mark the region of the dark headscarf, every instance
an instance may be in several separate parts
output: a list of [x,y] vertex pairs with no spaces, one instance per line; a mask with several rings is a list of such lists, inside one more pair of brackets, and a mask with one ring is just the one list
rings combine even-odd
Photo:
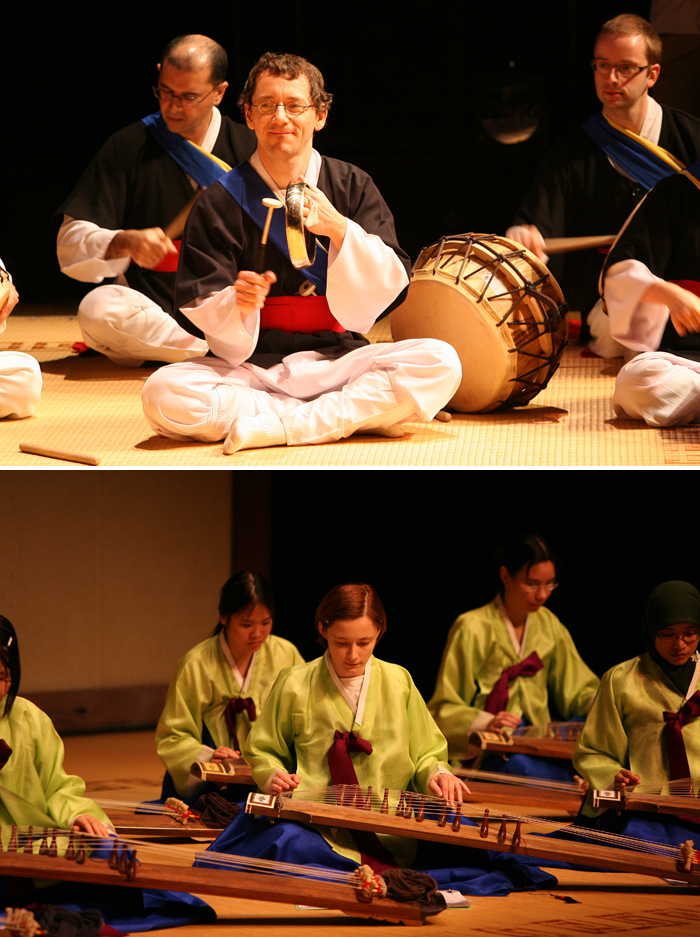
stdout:
[[700,593],[692,584],[681,581],[668,581],[658,586],[649,597],[643,618],[643,631],[647,650],[652,658],[664,672],[684,697],[687,691],[695,669],[695,663],[692,659],[679,666],[673,665],[664,659],[656,650],[655,639],[657,633],[667,627],[678,624],[690,624],[700,628]]
[[19,689],[21,673],[17,636],[13,624],[0,614],[0,656],[10,671],[11,683],[4,701],[4,711],[0,702],[0,710],[4,716],[9,716]]

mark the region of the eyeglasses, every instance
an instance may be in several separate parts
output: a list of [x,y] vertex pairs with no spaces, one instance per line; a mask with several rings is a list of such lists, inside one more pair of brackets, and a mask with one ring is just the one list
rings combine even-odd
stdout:
[[264,101],[257,104],[251,103],[250,107],[255,107],[262,116],[271,116],[276,113],[279,107],[283,107],[288,117],[299,117],[308,109],[315,106],[312,104],[304,105],[298,102],[291,102],[287,104],[282,102],[276,103],[269,101]]
[[158,100],[168,102],[177,100],[184,108],[193,107],[201,103],[205,98],[216,90],[217,84],[210,91],[203,95],[193,93],[177,94],[170,90],[157,87],[152,88],[153,92]]
[[552,580],[546,583],[524,581],[523,586],[528,592],[535,593],[541,589],[541,588],[550,593],[556,589],[559,584],[557,580]]
[[9,671],[0,672],[0,683],[6,683],[11,682],[11,675]]
[[697,642],[700,637],[700,631],[695,630],[683,633],[684,634],[666,633],[658,632],[656,638],[663,643],[669,645],[681,641],[686,645],[687,645]]
[[614,70],[621,78],[628,79],[635,77],[642,71],[651,67],[650,65],[639,66],[631,64],[626,64],[614,65],[610,63],[595,60],[590,64],[594,72],[598,72],[604,75],[610,75]]

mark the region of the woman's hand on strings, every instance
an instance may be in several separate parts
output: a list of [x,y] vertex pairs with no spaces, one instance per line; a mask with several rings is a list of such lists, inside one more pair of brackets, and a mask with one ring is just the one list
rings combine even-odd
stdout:
[[93,817],[87,814],[77,816],[73,823],[72,829],[76,831],[81,831],[94,836],[103,837],[109,837],[113,831],[105,824]]
[[615,789],[624,789],[627,785],[635,786],[640,784],[641,778],[627,769],[623,769],[617,773],[614,780],[615,784]]
[[347,228],[347,218],[337,211],[323,191],[316,186],[308,182],[303,175],[299,175],[299,181],[306,183],[305,197],[303,213],[305,227],[313,234],[328,236],[336,248],[340,251]]
[[211,761],[222,761],[226,759],[239,758],[241,753],[240,752],[224,746],[218,746],[211,757]]
[[486,726],[486,731],[498,731],[505,727],[514,728],[518,726],[521,720],[516,714],[504,711],[497,712]]
[[242,317],[246,317],[262,307],[272,284],[278,281],[276,275],[273,271],[269,270],[262,274],[251,271],[239,271],[234,285],[236,293],[236,304]]
[[300,777],[295,774],[288,774],[279,770],[270,781],[270,793],[279,793],[297,788],[300,782]]
[[430,780],[428,786],[430,791],[437,796],[445,799],[449,802],[463,802],[463,793],[470,793],[468,786],[459,778],[450,773],[439,773]]

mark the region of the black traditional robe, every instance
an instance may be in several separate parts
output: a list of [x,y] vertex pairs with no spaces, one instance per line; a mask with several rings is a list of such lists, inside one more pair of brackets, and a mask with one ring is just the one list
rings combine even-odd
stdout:
[[[72,218],[87,221],[107,229],[143,229],[153,227],[165,228],[192,199],[194,189],[185,173],[164,150],[142,122],[138,121],[111,136],[89,165],[71,194],[58,210]],[[175,273],[152,271],[131,263],[124,274],[129,286],[149,297],[167,312],[172,312],[175,281]],[[242,125],[222,116],[221,128],[212,153],[233,167],[249,157],[256,147],[255,135]]]
[[[561,140],[542,159],[533,182],[515,215],[514,224],[536,224],[544,238],[616,234],[644,195],[644,188],[618,172],[610,163],[609,158],[580,126]],[[558,281],[571,308],[587,312],[598,300],[597,283],[604,257],[598,250],[590,249],[553,257],[549,266]],[[693,163],[700,157],[700,120],[681,111],[663,107],[663,119],[658,145],[667,150],[687,166]]]
[[[700,281],[700,188],[684,174],[677,174],[660,181],[649,193],[632,217],[606,261],[605,270],[624,260],[633,259],[641,262],[655,275],[664,280],[677,281],[687,280]],[[681,337],[668,319],[658,350],[700,361],[700,334],[694,332]]]
[[[184,236],[177,276],[175,317],[181,326],[198,337],[207,337],[180,311],[200,297],[233,285],[239,270],[255,270],[262,231],[241,208],[224,187],[218,181],[201,195],[190,214]],[[351,164],[323,156],[318,185],[338,211],[361,226],[367,233],[379,236],[397,255],[410,275],[410,259],[398,245],[392,214],[369,175]],[[366,344],[367,340],[357,331],[336,332],[328,331],[306,334],[261,329],[256,349],[248,360],[261,367],[268,368],[280,362],[285,356],[301,351],[320,351],[324,356],[333,358]],[[270,290],[271,297],[295,295],[306,278],[303,270],[297,270],[272,242],[267,243],[265,266],[278,276]],[[405,299],[405,289],[382,314],[386,315]],[[319,236],[318,241],[328,250],[329,238]]]

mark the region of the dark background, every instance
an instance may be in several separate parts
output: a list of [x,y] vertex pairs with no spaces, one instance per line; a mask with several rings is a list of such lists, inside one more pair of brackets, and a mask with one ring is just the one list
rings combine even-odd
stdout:
[[[314,642],[314,612],[325,592],[343,581],[367,581],[376,588],[387,610],[388,631],[376,652],[380,657],[407,667],[425,698],[431,696],[447,634],[457,615],[491,601],[497,591],[492,552],[511,536],[520,532],[540,532],[556,555],[559,586],[547,604],[571,632],[584,660],[597,674],[642,652],[641,619],[646,599],[655,586],[669,579],[683,579],[700,587],[698,539],[694,529],[695,473],[648,470],[598,471],[533,470],[473,471],[367,471],[246,473],[263,476],[250,481],[234,474],[234,526],[239,517],[238,538],[250,531],[238,564],[256,553],[250,549],[256,517],[265,515],[265,485],[269,484],[270,574],[278,596],[277,632],[295,642],[307,660],[320,655],[321,649]],[[235,506],[246,497],[251,519],[243,522]]]
[[[223,112],[236,116],[235,98],[258,55],[268,50],[293,52],[306,57],[321,69],[335,100],[327,128],[316,138],[319,151],[360,165],[374,177],[396,217],[399,239],[412,256],[443,235],[466,231],[504,232],[542,154],[556,138],[597,109],[589,65],[595,34],[603,21],[624,11],[648,16],[649,3],[582,0],[476,3],[471,0],[329,3],[313,6],[294,0],[285,3],[230,0],[217,5],[175,1],[164,4],[57,3],[41,14],[33,4],[14,2],[3,12],[1,142],[2,217],[0,254],[13,273],[23,302],[48,303],[82,296],[92,286],[79,284],[60,274],[55,257],[56,209],[73,188],[85,166],[111,133],[157,109],[151,91],[161,48],[174,36],[190,32],[206,33],[225,45],[231,64]],[[499,144],[484,131],[481,118],[501,117],[510,111],[537,115],[539,128],[527,142],[511,145]]]

